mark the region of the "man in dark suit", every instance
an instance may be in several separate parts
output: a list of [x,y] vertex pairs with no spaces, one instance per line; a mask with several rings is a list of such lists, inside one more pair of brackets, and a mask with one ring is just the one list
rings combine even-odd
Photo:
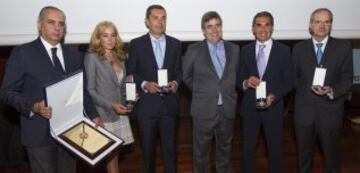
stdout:
[[[43,89],[44,85],[48,84],[61,79],[66,75],[82,69],[83,63],[83,59],[81,54],[72,50],[62,43],[65,33],[66,25],[65,14],[59,8],[48,6],[43,8],[40,12],[37,24],[40,35],[36,40],[17,47],[13,50],[7,64],[0,97],[2,102],[14,107],[21,115],[21,132],[22,142],[25,146],[29,157],[31,168],[33,173],[70,173],[76,171],[76,162],[64,149],[57,144],[50,134],[49,120],[52,115],[51,108],[46,106],[44,101],[45,97]],[[91,118],[98,124],[100,123],[97,113],[87,92],[85,91],[85,100],[84,104],[87,115]]]
[[[242,161],[242,172],[247,173],[252,173],[256,172],[255,165],[255,160],[256,146],[261,126],[263,127],[268,150],[269,162],[269,172],[274,173],[282,173],[282,148],[284,105],[283,98],[293,87],[292,65],[290,51],[289,47],[276,41],[271,38],[273,31],[274,22],[273,17],[269,12],[264,11],[256,14],[253,19],[252,28],[256,41],[244,46],[241,51],[237,80],[237,86],[243,90],[243,96],[241,109],[243,132]],[[266,105],[264,109],[260,109],[256,106],[257,102],[256,95],[257,90],[261,82],[266,82]]]
[[[127,70],[128,74],[133,75],[135,82],[139,89],[140,93],[140,99],[135,106],[134,114],[136,114],[143,150],[143,173],[151,173],[155,172],[155,164],[156,142],[158,130],[160,134],[163,158],[166,173],[172,173],[176,172],[176,161],[177,157],[176,148],[176,133],[179,96],[177,92],[178,86],[181,81],[181,67],[180,63],[181,53],[181,42],[174,38],[165,34],[166,26],[166,11],[161,5],[152,5],[147,8],[145,22],[146,25],[149,30],[149,33],[134,39],[130,42],[129,49],[129,59],[127,65]],[[167,70],[168,81],[168,92],[165,94],[157,82],[158,76],[158,70]]]
[[[342,117],[344,109],[344,101],[346,94],[352,86],[353,74],[352,48],[349,42],[342,40],[336,39],[330,36],[333,19],[332,13],[329,9],[323,8],[315,10],[311,15],[309,28],[312,38],[301,42],[294,46],[293,51],[294,68],[296,77],[296,88],[295,115],[294,119],[298,148],[299,157],[298,161],[299,165],[299,173],[311,173],[316,136],[318,136],[325,158],[325,173],[340,173],[340,166],[338,150],[340,128],[342,123]],[[315,69],[326,69],[323,87],[314,87],[313,84]]]
[[216,168],[218,173],[229,173],[231,165],[231,141],[232,143],[237,96],[235,85],[236,77],[236,72],[240,51],[238,46],[222,39],[222,21],[220,15],[214,11],[209,11],[202,16],[201,23],[202,30],[205,40],[190,45],[183,59],[183,76],[184,82],[192,92],[191,114],[193,118],[193,169],[195,173],[205,173],[209,172],[209,150],[214,136],[216,143],[216,155],[215,160]]

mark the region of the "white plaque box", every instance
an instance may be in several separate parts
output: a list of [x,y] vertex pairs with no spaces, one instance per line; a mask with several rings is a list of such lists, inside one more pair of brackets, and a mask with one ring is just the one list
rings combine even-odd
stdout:
[[83,72],[81,71],[69,76],[62,80],[45,87],[46,103],[48,106],[52,108],[52,116],[50,119],[50,128],[52,137],[75,154],[83,159],[92,165],[94,165],[114,150],[118,148],[124,141],[101,127],[95,127],[95,124],[90,120],[84,116],[83,99]]

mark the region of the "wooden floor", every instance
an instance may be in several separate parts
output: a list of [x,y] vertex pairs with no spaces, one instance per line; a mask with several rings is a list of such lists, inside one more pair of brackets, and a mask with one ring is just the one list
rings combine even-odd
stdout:
[[[353,125],[345,119],[342,131],[341,144],[341,165],[342,173],[360,173],[360,125]],[[183,117],[179,120],[178,143],[178,173],[188,173],[192,172],[192,132],[191,117]],[[285,118],[284,129],[285,131],[283,140],[284,146],[284,173],[293,173],[297,172],[296,168],[297,156],[294,133],[292,120],[292,116]],[[134,127],[136,142],[131,146],[122,149],[120,164],[121,173],[140,173],[142,160],[141,155],[141,150],[135,124]],[[240,149],[242,142],[241,137],[240,116],[236,120],[235,132],[233,144],[232,165],[232,172],[236,173],[240,173],[240,162],[241,154]],[[261,136],[259,142],[256,156],[257,164],[258,173],[266,173],[268,169],[265,144],[264,143],[263,136]],[[100,162],[97,166],[93,167],[80,160],[79,160],[77,169],[79,173],[100,173],[105,172],[104,162]],[[321,150],[317,146],[314,161],[314,173],[323,173],[323,159],[321,154]],[[163,168],[160,151],[160,147],[158,144],[156,167],[158,173],[164,173]],[[22,171],[10,168],[4,170],[3,173],[30,173],[30,171]],[[212,167],[212,172],[215,172],[213,165]]]

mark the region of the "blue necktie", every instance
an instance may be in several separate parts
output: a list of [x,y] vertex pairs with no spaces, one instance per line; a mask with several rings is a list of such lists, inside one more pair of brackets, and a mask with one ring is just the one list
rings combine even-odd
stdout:
[[[221,79],[223,74],[225,63],[224,61],[220,61],[222,60],[220,56],[218,55],[218,51],[219,45],[217,44],[213,44],[212,57],[215,69],[217,74],[219,78],[220,79]],[[218,105],[222,105],[223,103],[222,99],[222,95],[221,92],[219,92]]]
[[65,74],[65,72],[58,57],[56,53],[57,52],[57,48],[51,48],[52,55],[53,65],[56,70],[57,71],[61,74]]
[[216,70],[219,77],[220,78],[222,77],[224,69],[224,64],[222,62],[220,57],[217,52],[218,46],[217,44],[214,44],[213,49],[214,47],[213,52],[213,57],[214,55],[217,61]]
[[266,45],[262,44],[258,46],[260,47],[259,48],[257,60],[257,65],[260,79],[262,79],[263,76],[266,68],[266,60],[265,53],[264,48],[265,50]]
[[161,48],[160,40],[156,40],[154,41],[155,43],[155,56],[158,68],[161,69],[163,64],[163,60],[164,60]]
[[320,64],[323,54],[323,52],[321,48],[322,48],[323,44],[324,43],[318,43],[316,44],[317,48],[316,56],[317,60],[317,63]]

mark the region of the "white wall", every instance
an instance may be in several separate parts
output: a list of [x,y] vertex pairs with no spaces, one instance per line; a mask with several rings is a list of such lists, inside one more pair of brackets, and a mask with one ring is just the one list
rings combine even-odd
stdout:
[[334,12],[334,22],[332,35],[341,38],[351,38],[355,39],[360,38],[360,14],[359,10],[360,4],[360,0],[0,0],[0,45],[9,45],[20,44],[35,39],[37,35],[36,22],[38,13],[43,6],[48,5],[53,5],[58,7],[64,11],[67,17],[68,31],[66,42],[71,43],[88,43],[90,35],[97,23],[102,20],[109,20],[115,22],[123,39],[127,41],[144,33],[148,30],[144,26],[145,9],[150,5],[156,3],[163,5],[167,10],[168,20],[167,29],[167,33],[176,37],[183,41],[198,40],[203,39],[200,28],[200,20],[203,13],[210,10],[217,10],[222,17],[223,23],[224,38],[231,40],[246,40],[253,39],[251,31],[251,24],[253,16],[258,12],[266,10],[272,13],[275,19],[275,28],[274,39],[303,39],[309,37],[308,30],[308,25],[310,13],[315,9],[321,7],[326,7],[330,9]]

